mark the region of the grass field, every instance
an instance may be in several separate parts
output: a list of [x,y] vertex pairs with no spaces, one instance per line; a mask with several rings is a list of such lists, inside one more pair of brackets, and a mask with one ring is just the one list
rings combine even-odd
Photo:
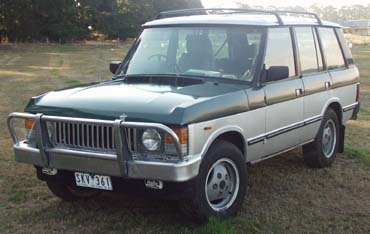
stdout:
[[358,120],[349,122],[347,127],[346,152],[338,156],[337,162],[330,168],[319,170],[308,169],[304,166],[300,149],[249,167],[249,194],[244,203],[242,210],[237,217],[227,220],[212,220],[206,225],[200,226],[187,221],[177,210],[176,203],[158,200],[151,200],[107,193],[93,200],[76,203],[66,203],[52,196],[44,184],[36,179],[33,166],[14,163],[11,141],[6,126],[7,115],[14,111],[22,111],[30,97],[50,90],[92,81],[110,79],[108,64],[110,60],[120,59],[129,46],[125,44],[105,45],[41,45],[26,44],[22,45],[0,45],[0,233],[172,233],[341,233],[370,233],[370,52],[370,47],[356,47],[352,50],[361,73],[362,89],[361,97],[362,107]]

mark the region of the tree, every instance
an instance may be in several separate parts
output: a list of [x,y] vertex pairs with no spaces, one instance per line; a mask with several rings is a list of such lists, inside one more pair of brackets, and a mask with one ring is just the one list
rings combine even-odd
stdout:
[[96,33],[105,35],[107,39],[114,39],[118,38],[123,39],[136,36],[140,27],[140,25],[150,20],[154,19],[157,14],[162,11],[187,8],[195,8],[202,7],[200,0],[80,0],[80,11],[88,25],[91,25]]

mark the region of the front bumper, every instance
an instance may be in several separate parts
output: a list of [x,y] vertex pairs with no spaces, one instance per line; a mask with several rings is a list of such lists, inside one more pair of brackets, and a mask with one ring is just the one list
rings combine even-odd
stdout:
[[[127,149],[122,128],[129,126],[151,127],[160,129],[170,134],[173,138],[175,143],[178,142],[177,135],[170,129],[163,125],[156,124],[132,123],[128,123],[121,120],[110,121],[57,117],[46,116],[21,113],[12,113],[9,117],[8,124],[14,143],[13,147],[16,161],[46,168],[53,168],[63,170],[85,172],[112,176],[117,177],[137,179],[154,179],[166,181],[181,182],[189,180],[197,176],[201,160],[200,156],[183,157],[179,155],[180,160],[175,162],[157,161],[145,161],[135,160],[130,157],[130,153]],[[116,149],[116,153],[103,153],[61,148],[55,148],[48,144],[47,136],[46,121],[61,119],[65,121],[77,121],[91,123],[98,121],[100,123],[111,124],[115,126],[117,136]],[[36,123],[37,137],[37,148],[31,147],[24,141],[18,141],[12,123],[12,118],[34,118]]]

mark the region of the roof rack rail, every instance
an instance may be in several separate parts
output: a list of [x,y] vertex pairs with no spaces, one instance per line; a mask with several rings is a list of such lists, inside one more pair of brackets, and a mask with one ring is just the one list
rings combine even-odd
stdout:
[[323,25],[322,21],[319,16],[315,13],[307,12],[291,11],[279,10],[280,11],[276,11],[279,15],[279,13],[282,14],[288,14],[305,15],[312,16],[316,19],[318,24],[321,25]]
[[157,15],[156,19],[160,19],[167,18],[183,16],[198,15],[203,15],[212,14],[213,11],[217,14],[221,14],[240,13],[245,13],[250,14],[257,13],[266,14],[270,14],[275,16],[279,24],[280,25],[284,25],[284,23],[281,17],[281,14],[288,14],[307,15],[312,16],[316,19],[318,24],[322,26],[322,22],[318,15],[314,13],[305,12],[287,11],[274,11],[254,9],[234,8],[194,8],[190,9],[177,10],[161,12]]

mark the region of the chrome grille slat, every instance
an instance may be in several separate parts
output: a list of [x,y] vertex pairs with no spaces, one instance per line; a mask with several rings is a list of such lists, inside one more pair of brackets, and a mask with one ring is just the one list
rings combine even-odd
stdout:
[[113,128],[109,130],[111,133],[111,144],[113,148],[114,142],[114,133]]
[[86,136],[87,137],[86,140],[87,141],[86,144],[87,147],[91,147],[90,140],[90,125],[86,125],[87,132],[86,130],[87,133]]
[[80,125],[78,125],[77,128],[77,140],[76,144],[79,148],[81,146],[80,143]]
[[110,148],[109,132],[109,131],[106,127],[105,138],[106,136],[106,147],[109,148]]

